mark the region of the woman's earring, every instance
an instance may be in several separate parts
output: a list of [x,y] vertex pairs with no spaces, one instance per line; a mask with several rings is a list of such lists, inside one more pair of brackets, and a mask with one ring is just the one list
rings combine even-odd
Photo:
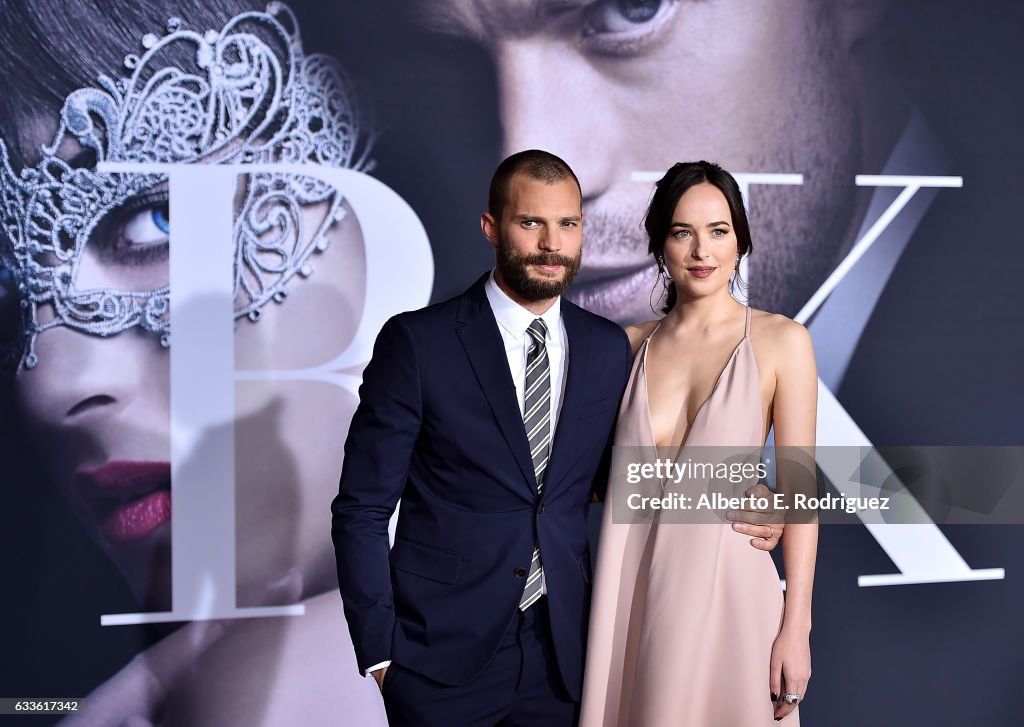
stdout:
[[747,286],[740,276],[740,266],[742,258],[742,254],[737,254],[736,262],[733,273],[730,276],[728,283],[729,291],[735,298],[738,293],[746,296]]
[[663,257],[659,256],[655,258],[658,268],[658,277],[651,292],[650,299],[650,306],[653,314],[663,314],[664,310],[656,310],[655,305],[654,296],[660,285],[661,291],[658,296],[659,305],[663,301],[665,301],[672,291],[673,285],[672,279],[668,271]]
[[663,277],[666,283],[666,284],[672,281],[672,277],[668,271],[663,258],[659,258],[657,259],[659,270],[659,275]]

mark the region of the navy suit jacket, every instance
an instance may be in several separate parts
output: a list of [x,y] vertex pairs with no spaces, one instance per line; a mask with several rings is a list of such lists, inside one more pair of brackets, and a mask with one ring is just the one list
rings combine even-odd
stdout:
[[[622,329],[564,299],[560,307],[568,339],[567,378],[542,494],[538,494],[525,430],[499,329],[484,292],[485,276],[458,298],[391,318],[381,329],[359,391],[360,399],[348,435],[338,494],[332,505],[332,527],[342,599],[360,671],[389,659],[447,685],[466,684],[485,669],[513,621],[523,592],[535,542],[540,544],[547,587],[547,598],[558,668],[572,697],[579,700],[589,607],[590,563],[586,524],[588,507],[607,454],[630,365],[630,346]],[[401,497],[394,547],[389,551],[388,522]]]

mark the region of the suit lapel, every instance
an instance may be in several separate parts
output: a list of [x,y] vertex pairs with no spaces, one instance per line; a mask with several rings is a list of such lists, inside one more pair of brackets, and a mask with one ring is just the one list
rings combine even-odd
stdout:
[[463,297],[459,312],[457,333],[465,349],[477,379],[506,441],[512,452],[519,467],[530,486],[536,491],[536,482],[524,425],[502,338],[484,292],[485,274]]
[[556,486],[571,455],[571,441],[582,403],[586,394],[586,362],[599,353],[591,351],[589,347],[590,340],[586,333],[587,322],[576,306],[563,298],[561,312],[568,341],[567,374],[558,421],[552,445],[552,453],[545,476],[545,486]]

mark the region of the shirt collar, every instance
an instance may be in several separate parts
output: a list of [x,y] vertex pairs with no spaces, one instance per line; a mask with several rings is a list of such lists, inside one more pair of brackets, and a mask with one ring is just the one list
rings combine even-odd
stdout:
[[549,340],[557,334],[560,318],[560,306],[561,298],[557,297],[552,305],[540,316],[534,314],[511,299],[497,284],[494,279],[493,269],[485,284],[485,292],[498,324],[514,337],[518,339],[522,337],[531,323],[537,318],[542,318],[547,328],[547,336]]

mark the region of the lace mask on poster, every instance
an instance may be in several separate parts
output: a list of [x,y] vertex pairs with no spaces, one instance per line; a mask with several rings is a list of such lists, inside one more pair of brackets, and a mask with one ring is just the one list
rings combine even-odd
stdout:
[[[359,147],[355,103],[334,60],[322,55],[304,55],[295,17],[286,6],[273,2],[265,12],[243,13],[231,19],[220,31],[193,32],[178,18],[169,19],[165,35],[148,34],[141,38],[142,56],[127,55],[122,78],[98,77],[98,87],[78,89],[66,97],[53,143],[40,148],[41,162],[15,173],[5,143],[0,139],[0,302],[18,306],[0,342],[0,366],[10,371],[37,366],[36,339],[43,331],[60,326],[90,335],[111,336],[137,326],[156,335],[163,346],[169,346],[170,322],[167,253],[170,224],[164,175],[97,172],[61,158],[61,151],[77,143],[92,164],[102,162],[219,163],[309,163],[365,170],[365,149]],[[283,302],[292,279],[312,274],[312,256],[328,248],[330,227],[343,217],[342,197],[332,186],[307,176],[251,174],[239,194],[233,231],[235,318],[256,321],[269,301]],[[315,208],[315,224],[302,211]]]

